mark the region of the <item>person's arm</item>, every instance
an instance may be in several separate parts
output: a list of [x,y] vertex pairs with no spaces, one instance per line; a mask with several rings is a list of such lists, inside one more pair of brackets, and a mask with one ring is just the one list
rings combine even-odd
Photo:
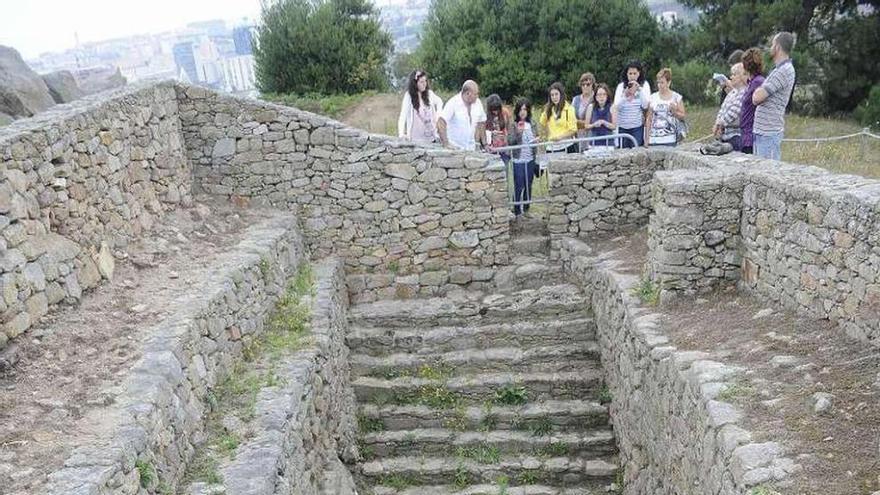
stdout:
[[650,104],[650,100],[651,94],[649,82],[645,81],[641,88],[640,95],[640,101],[642,110],[647,110]]
[[480,149],[484,150],[487,148],[486,137],[486,125],[485,121],[477,123],[475,130],[475,142],[479,144]]
[[643,126],[644,132],[643,142],[645,147],[649,146],[650,129],[651,129],[653,117],[653,112],[650,106],[649,106],[646,114],[645,125]]
[[615,130],[617,129],[616,116],[616,112],[615,112],[612,107],[612,111],[610,113],[611,118],[611,122],[606,121],[605,126],[606,127],[611,130]]
[[618,106],[622,100],[624,96],[624,91],[623,84],[619,83],[615,90],[614,98],[612,107],[614,108]]
[[593,122],[592,118],[593,108],[592,103],[587,109],[587,111],[585,117],[585,129],[592,129],[596,127],[597,125]]
[[569,139],[575,137],[576,137],[578,129],[578,123],[575,110],[573,106],[569,106],[567,111],[564,107],[563,111],[567,114],[566,115],[567,132],[559,140]]
[[766,101],[770,96],[780,90],[783,87],[782,74],[781,70],[773,70],[770,74],[764,81],[760,87],[756,89],[752,96],[752,101],[755,106],[759,105]]
[[409,139],[409,121],[411,117],[412,109],[412,105],[410,96],[408,92],[405,92],[401,105],[401,109],[398,121],[398,136],[401,138]]
[[438,135],[443,146],[446,147],[451,147],[448,138],[448,125],[454,114],[454,110],[450,102],[453,100],[449,100],[440,113],[437,120],[437,127]]
[[549,136],[549,130],[547,125],[548,121],[546,115],[546,111],[542,109],[539,119],[539,126],[540,128],[538,133],[542,139],[546,140]]
[[433,117],[435,125],[439,115],[443,108],[443,103],[442,99],[437,94],[432,91],[430,91],[429,99],[431,103],[434,115]]
[[683,102],[683,97],[679,96],[676,101],[676,105],[675,116],[680,120],[685,120],[687,115],[684,103]]
[[437,120],[436,124],[439,138],[441,143],[444,147],[449,147],[449,143],[447,133],[447,126],[445,118],[441,115]]

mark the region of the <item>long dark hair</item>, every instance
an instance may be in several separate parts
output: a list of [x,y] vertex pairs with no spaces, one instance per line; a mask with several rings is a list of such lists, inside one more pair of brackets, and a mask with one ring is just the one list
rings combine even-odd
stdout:
[[645,72],[643,64],[637,60],[633,60],[628,62],[621,72],[620,78],[620,82],[626,87],[628,83],[627,71],[631,68],[636,68],[639,72],[639,76],[637,80],[639,87],[643,85],[645,81]]
[[[428,74],[424,70],[417,69],[412,72],[409,77],[407,90],[411,99],[413,108],[418,111],[422,101],[426,105],[430,105],[429,98],[430,84],[427,78]],[[418,80],[422,77],[426,77],[426,88],[420,97],[418,89]]]
[[[566,102],[566,96],[564,86],[561,82],[555,82],[548,88],[548,99],[544,112],[547,120],[551,119],[551,114],[555,113],[556,117],[559,118]],[[550,94],[553,90],[557,90],[560,95],[559,103],[554,105]]]
[[597,95],[599,90],[600,89],[604,90],[606,95],[606,102],[605,107],[601,108],[610,107],[613,103],[613,94],[610,90],[607,84],[603,83],[598,83],[594,89],[593,99],[592,101],[594,108],[598,108],[599,106],[597,99]]
[[532,116],[532,106],[530,100],[527,98],[521,98],[516,101],[514,108],[514,122],[519,122],[523,119],[520,118],[520,112],[523,107],[525,107],[527,111],[527,116],[524,122],[531,122]]

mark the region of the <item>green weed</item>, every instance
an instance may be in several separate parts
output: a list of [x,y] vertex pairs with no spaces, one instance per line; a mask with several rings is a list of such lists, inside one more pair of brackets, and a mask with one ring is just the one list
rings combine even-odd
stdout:
[[508,384],[497,390],[495,394],[495,402],[500,404],[509,405],[521,405],[526,403],[528,399],[527,390],[523,387],[512,384]]
[[651,279],[646,276],[643,276],[640,281],[639,285],[633,289],[633,293],[645,304],[652,306],[656,306],[659,301],[661,290],[660,286],[654,283]]

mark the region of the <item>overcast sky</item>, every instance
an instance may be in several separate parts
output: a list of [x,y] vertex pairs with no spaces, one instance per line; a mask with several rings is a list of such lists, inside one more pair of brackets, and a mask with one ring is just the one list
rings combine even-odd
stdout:
[[215,19],[233,20],[245,17],[257,20],[260,12],[260,0],[0,0],[0,44],[14,47],[26,58],[33,58],[45,51],[62,51],[75,46],[75,34],[79,34],[79,40],[83,43],[140,34],[156,33],[182,27],[191,22]]

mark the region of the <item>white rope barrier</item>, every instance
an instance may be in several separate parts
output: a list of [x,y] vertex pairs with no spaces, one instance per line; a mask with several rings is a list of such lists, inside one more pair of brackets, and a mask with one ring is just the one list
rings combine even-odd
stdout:
[[[813,138],[786,138],[782,140],[783,142],[802,143],[815,143],[828,142],[849,139],[860,136],[865,136],[876,139],[880,139],[880,135],[873,134],[866,128],[858,132],[846,135],[825,137]],[[695,140],[689,142],[692,143],[697,143],[708,139],[714,137],[714,134],[710,134]]]

